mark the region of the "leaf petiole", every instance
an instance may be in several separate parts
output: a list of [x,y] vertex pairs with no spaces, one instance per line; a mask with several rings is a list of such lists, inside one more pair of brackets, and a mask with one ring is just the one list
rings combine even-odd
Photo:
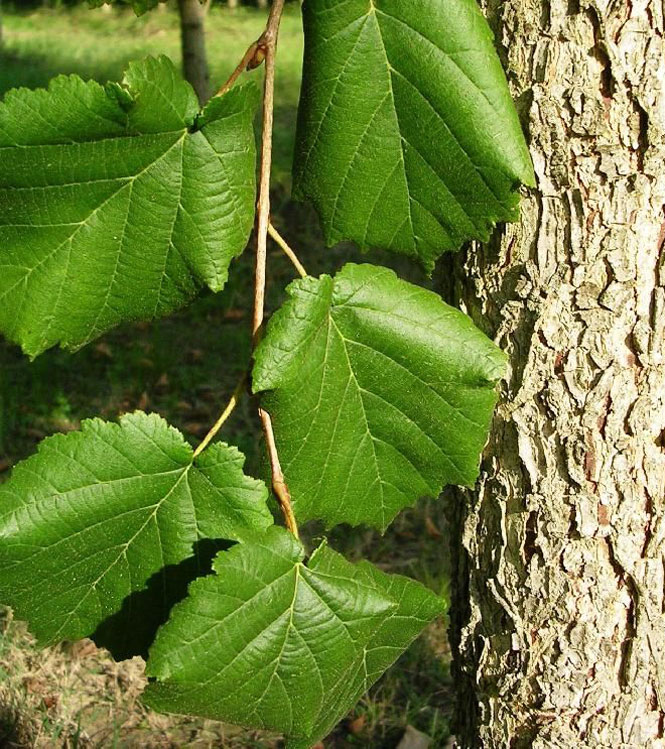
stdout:
[[242,377],[238,383],[226,407],[216,422],[196,449],[193,454],[194,459],[200,455],[208,446],[231,415],[240,399],[245,388],[247,380],[247,373],[243,373]]
[[271,466],[272,480],[272,487],[285,519],[285,523],[288,530],[294,535],[296,539],[299,539],[299,533],[297,523],[293,512],[290,492],[284,478],[277,450],[271,418],[268,412],[259,408],[259,414],[261,419]]
[[294,251],[274,226],[271,222],[268,226],[268,231],[271,237],[287,256],[303,279],[309,274],[307,272]]

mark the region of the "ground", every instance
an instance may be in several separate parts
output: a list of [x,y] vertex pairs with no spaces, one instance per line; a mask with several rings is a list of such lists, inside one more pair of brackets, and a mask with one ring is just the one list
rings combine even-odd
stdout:
[[[7,477],[13,463],[32,453],[38,440],[54,432],[77,429],[82,419],[98,415],[110,419],[137,408],[160,413],[196,443],[213,423],[248,362],[252,257],[247,252],[233,267],[229,286],[219,295],[205,294],[188,309],[166,320],[120,328],[72,355],[53,349],[31,363],[15,348],[0,341],[0,477]],[[0,746],[14,747],[279,747],[277,739],[229,728],[213,722],[163,717],[141,707],[142,663],[138,660],[117,664],[87,641],[37,652],[24,626],[6,612],[0,623]],[[44,86],[52,76],[68,72],[99,80],[120,79],[127,61],[150,54],[165,54],[179,60],[177,16],[166,6],[137,19],[130,11],[81,8],[4,13],[4,47],[0,61],[0,95],[14,86]],[[444,622],[436,622],[345,720],[326,746],[395,747],[408,723],[430,735],[435,747],[444,746],[448,735],[448,653]],[[333,272],[345,261],[362,259],[352,247],[325,249],[314,213],[289,201],[289,173],[299,87],[302,39],[296,3],[284,18],[278,64],[273,203],[274,221],[298,252],[310,273]],[[352,559],[368,557],[385,569],[415,577],[438,592],[444,594],[446,561],[442,502],[429,501],[404,514],[384,537],[368,530],[341,529],[331,535],[332,545]],[[264,14],[249,9],[232,12],[214,7],[208,19],[208,48],[213,80],[221,85],[264,24]],[[260,433],[251,403],[245,398],[226,427],[222,438],[239,446],[248,456],[248,472],[262,471]],[[270,256],[268,307],[275,309],[294,270],[275,247]],[[377,255],[372,260],[397,267],[402,275],[421,283],[431,283],[418,268]]]

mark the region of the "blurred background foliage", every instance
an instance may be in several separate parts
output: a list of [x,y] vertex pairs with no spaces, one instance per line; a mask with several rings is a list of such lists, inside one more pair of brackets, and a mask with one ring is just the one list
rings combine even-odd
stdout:
[[[31,362],[15,347],[0,339],[0,481],[7,478],[14,463],[33,452],[39,440],[50,434],[77,429],[82,419],[98,416],[109,420],[134,409],[157,411],[196,444],[215,420],[248,363],[253,257],[248,251],[234,263],[228,287],[219,295],[204,293],[187,309],[165,320],[123,326],[72,355],[54,348]],[[0,622],[0,747],[279,747],[277,739],[202,721],[153,715],[142,708],[137,698],[143,685],[140,662],[116,664],[90,643],[66,644],[38,654],[24,628],[5,612]],[[13,86],[44,87],[55,74],[73,74],[100,81],[119,80],[128,61],[147,55],[165,54],[180,61],[179,18],[171,1],[138,18],[123,4],[92,9],[74,0],[23,0],[3,5],[0,56],[0,97]],[[449,732],[449,675],[445,622],[436,622],[347,718],[325,745],[331,747],[395,747],[409,724],[431,736],[433,747],[445,747]],[[273,221],[294,248],[311,274],[333,273],[347,261],[369,261],[392,266],[405,278],[426,285],[443,285],[441,269],[430,280],[411,263],[376,252],[364,257],[352,246],[325,247],[314,211],[290,200],[290,172],[298,101],[303,43],[298,1],[289,2],[282,26],[278,59],[274,168],[272,188]],[[407,574],[445,595],[449,562],[446,556],[444,501],[425,501],[403,514],[385,536],[365,529],[339,528],[331,534],[332,545],[352,559],[367,557],[387,570]],[[206,40],[212,85],[220,86],[265,25],[265,11],[255,3],[213,2],[206,17]],[[221,437],[236,444],[247,454],[249,472],[263,473],[260,431],[251,399],[245,397]],[[282,301],[286,284],[295,277],[289,261],[273,245],[269,258],[268,307],[272,310]],[[260,85],[262,70],[245,74]]]

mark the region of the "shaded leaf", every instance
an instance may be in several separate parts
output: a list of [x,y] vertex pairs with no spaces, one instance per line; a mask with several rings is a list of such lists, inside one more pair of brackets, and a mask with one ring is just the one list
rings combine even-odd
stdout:
[[303,546],[283,529],[273,527],[262,540],[253,539],[219,555],[214,564],[217,575],[195,581],[190,587],[189,597],[175,607],[168,623],[162,628],[151,650],[146,673],[157,680],[146,689],[145,700],[151,706],[162,711],[193,714],[233,723],[283,732],[299,745],[310,747],[344,716],[359,696],[442,608],[441,600],[417,583],[372,570],[368,564],[352,565],[323,544],[305,565]]
[[358,701],[411,644],[421,632],[425,626],[446,610],[444,601],[416,582],[403,576],[386,574],[364,560],[356,566],[358,573],[364,573],[367,584],[381,591],[395,602],[396,606],[384,620],[369,641],[354,671],[349,676],[346,688],[329,710],[320,714],[308,740],[293,739],[287,743],[287,749],[309,749],[311,743],[329,734],[338,722],[355,706]]
[[253,88],[240,88],[210,102],[199,116],[196,95],[166,57],[130,64],[122,85],[85,82],[75,76],[54,78],[47,91],[10,90],[0,108],[0,331],[33,356],[58,343],[74,350],[121,322],[164,315],[186,303],[203,284],[218,292],[226,282],[230,261],[244,249],[254,220],[255,150],[252,123],[257,94]]
[[[18,618],[25,619],[42,645],[91,635],[101,624],[118,613],[127,599],[143,601],[123,622],[121,632],[104,631],[103,644],[118,647],[125,655],[145,647],[145,631],[136,639],[133,627],[140,630],[144,618],[164,618],[183,581],[167,574],[169,568],[192,559],[195,545],[203,539],[237,540],[269,526],[273,520],[266,506],[267,490],[263,483],[247,477],[241,469],[245,458],[234,448],[218,443],[192,461],[192,450],[180,433],[157,416],[138,412],[122,417],[118,425],[97,420],[83,422],[81,431],[51,437],[41,442],[37,454],[17,465],[9,481],[0,487],[0,602],[12,606]],[[144,595],[149,587],[156,595]]]
[[253,378],[254,391],[267,391],[262,404],[272,414],[280,457],[298,520],[323,519],[330,526],[338,523],[369,524],[384,530],[399,511],[424,496],[437,496],[445,484],[474,484],[496,399],[496,383],[503,373],[505,356],[465,315],[444,303],[436,294],[398,279],[392,271],[369,265],[348,265],[335,277],[305,278],[289,285],[289,300],[271,319],[265,338],[257,350]]
[[329,245],[348,238],[364,248],[382,248],[417,257],[428,270],[443,250],[456,250],[467,238],[487,239],[495,222],[516,219],[518,183],[534,184],[530,159],[489,28],[475,0],[346,0],[309,0],[304,4],[305,54],[294,166],[294,196],[313,202],[321,217],[326,239]]

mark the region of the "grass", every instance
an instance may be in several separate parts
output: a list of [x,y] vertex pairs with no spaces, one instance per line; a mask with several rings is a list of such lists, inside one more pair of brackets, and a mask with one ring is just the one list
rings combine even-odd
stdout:
[[[162,321],[121,327],[73,355],[52,349],[30,363],[16,348],[0,341],[0,478],[17,461],[33,452],[38,441],[51,433],[79,428],[81,419],[98,416],[109,419],[137,408],[159,412],[195,443],[215,419],[248,363],[252,270],[251,253],[247,253],[234,264],[229,284],[221,295],[204,294],[186,310]],[[279,744],[268,736],[230,729],[214,722],[170,718],[145,711],[138,698],[144,682],[138,660],[116,664],[86,641],[37,652],[25,628],[6,613],[1,620],[0,661],[0,746],[15,747],[271,747]],[[55,74],[72,73],[102,81],[120,79],[128,61],[150,54],[165,54],[179,60],[177,15],[167,7],[137,18],[128,11],[76,8],[22,13],[4,10],[5,45],[0,58],[0,97],[9,87],[44,87]],[[430,735],[435,747],[445,746],[448,737],[449,703],[448,651],[443,622],[435,623],[358,706],[327,743],[327,747],[395,747],[408,723]],[[284,17],[278,63],[273,191],[273,220],[293,245],[311,274],[335,271],[344,261],[362,259],[351,246],[325,249],[314,212],[289,200],[289,177],[299,89],[302,40],[297,4],[292,4]],[[385,569],[413,576],[439,592],[444,592],[446,561],[441,503],[427,502],[401,516],[385,537],[365,529],[337,529],[330,542],[351,559],[368,557]],[[264,14],[248,8],[232,12],[214,6],[208,20],[208,49],[213,81],[222,83],[264,25]],[[248,471],[261,471],[259,429],[252,406],[245,398],[224,430],[223,438],[238,445],[248,456]],[[293,277],[293,268],[277,250],[271,251],[267,306],[273,310],[283,299],[283,288]],[[396,267],[403,276],[425,284],[424,275],[403,261],[377,254],[369,260]],[[260,71],[248,74],[260,81]]]

